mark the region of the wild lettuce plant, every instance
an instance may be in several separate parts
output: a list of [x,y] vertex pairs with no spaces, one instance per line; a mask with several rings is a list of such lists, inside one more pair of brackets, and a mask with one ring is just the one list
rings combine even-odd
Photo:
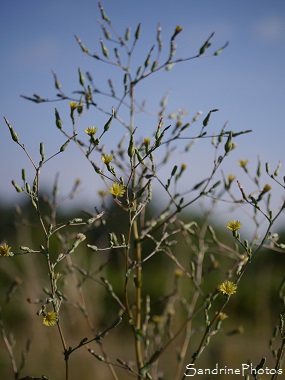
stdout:
[[[83,54],[92,60],[113,67],[116,78],[121,78],[121,84],[116,87],[113,78],[106,79],[108,90],[98,88],[90,73],[79,68],[77,72],[80,88],[70,95],[65,93],[55,72],[52,72],[56,91],[56,99],[51,99],[36,95],[22,97],[37,104],[51,103],[56,100],[69,107],[70,121],[62,119],[60,106],[54,109],[55,131],[64,136],[65,141],[53,155],[46,157],[44,143],[40,143],[38,159],[30,155],[12,123],[4,118],[12,139],[28,158],[34,171],[32,183],[27,180],[25,168],[21,173],[21,182],[12,180],[15,191],[26,194],[36,217],[36,238],[17,245],[18,239],[1,243],[0,251],[10,276],[13,272],[13,259],[37,261],[37,298],[24,301],[24,308],[34,308],[34,319],[41,318],[41,326],[35,327],[36,331],[56,329],[59,339],[54,334],[50,335],[48,355],[57,356],[52,369],[45,365],[45,356],[38,366],[28,354],[31,348],[29,339],[19,363],[14,346],[6,325],[6,312],[22,282],[29,281],[24,270],[22,278],[13,279],[1,301],[0,326],[3,341],[11,362],[14,379],[74,379],[80,374],[86,379],[102,378],[119,379],[184,379],[191,374],[191,366],[201,362],[230,317],[225,311],[233,297],[238,297],[241,281],[248,269],[256,264],[262,251],[270,249],[283,253],[285,245],[279,242],[277,233],[272,232],[273,226],[284,210],[284,201],[275,213],[271,208],[272,186],[263,182],[262,165],[259,160],[255,175],[250,174],[247,160],[239,160],[239,166],[254,185],[256,190],[248,192],[234,174],[225,175],[222,169],[224,162],[236,147],[236,139],[250,131],[231,131],[226,123],[218,133],[210,133],[208,127],[218,109],[209,109],[204,117],[200,111],[189,118],[183,110],[168,114],[167,98],[163,97],[156,115],[152,134],[146,136],[139,116],[148,110],[137,101],[141,82],[161,71],[170,71],[173,66],[206,57],[215,57],[224,51],[228,44],[212,49],[213,33],[201,44],[199,51],[183,58],[176,58],[176,42],[183,30],[179,24],[174,30],[167,45],[162,43],[162,28],[158,24],[155,41],[139,67],[134,58],[144,26],[138,24],[133,34],[128,27],[123,35],[119,34],[99,2],[101,37],[99,41],[100,53],[93,53],[76,34],[75,38]],[[73,147],[81,152],[104,188],[98,188],[98,204],[92,206],[92,211],[64,219],[57,213],[60,203],[58,198],[59,180],[55,178],[52,194],[43,194],[41,187],[41,174],[50,160]],[[181,180],[187,176],[187,163],[172,164],[171,159],[177,143],[182,144],[191,161],[191,147],[206,138],[213,152],[212,169],[196,184],[188,177],[188,189],[182,189]],[[275,363],[270,374],[272,380],[282,373],[285,347],[284,309],[285,305],[284,275],[279,280],[279,318],[269,345]],[[225,198],[233,206],[232,219],[226,222],[222,233],[212,222],[215,210]],[[251,241],[243,237],[243,221],[237,220],[235,213],[236,207],[244,207],[250,214],[254,233]],[[105,117],[103,125],[85,125],[84,115],[95,110]],[[273,172],[267,163],[265,169],[268,179],[284,190],[284,181],[279,179],[280,164]],[[156,184],[165,195],[162,210],[156,211],[153,190]],[[114,149],[112,146],[112,129],[119,124],[124,132]],[[205,200],[206,205],[201,215],[189,214],[194,205]],[[261,372],[246,375],[258,379],[265,369],[265,358],[255,365]],[[81,183],[76,181],[68,197],[73,200]],[[260,217],[268,224],[265,232],[260,236]],[[31,344],[45,344],[47,338],[38,333],[41,339]],[[170,170],[167,178],[160,173],[163,166]],[[104,99],[112,100],[113,105],[109,109],[105,106]],[[18,215],[20,225],[24,215],[19,210]],[[77,323],[76,327],[71,323],[77,312]],[[193,133],[193,124],[199,129],[198,133]],[[107,341],[114,336],[112,347]],[[56,349],[60,340],[61,350]],[[230,338],[222,334],[224,341]]]

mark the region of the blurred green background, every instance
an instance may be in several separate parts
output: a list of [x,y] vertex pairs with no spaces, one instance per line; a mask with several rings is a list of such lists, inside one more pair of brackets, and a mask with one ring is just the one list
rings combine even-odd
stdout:
[[[237,294],[232,297],[225,310],[228,317],[223,323],[221,330],[212,340],[196,364],[196,368],[212,368],[218,363],[222,367],[240,368],[241,364],[250,361],[256,366],[263,356],[267,358],[266,366],[274,369],[274,361],[269,348],[269,341],[272,336],[273,328],[278,322],[278,316],[282,311],[282,304],[278,296],[278,289],[284,276],[285,254],[263,249],[253,261],[239,285]],[[31,253],[13,257],[1,257],[0,274],[2,317],[6,335],[12,333],[16,343],[14,351],[18,364],[21,360],[21,351],[25,350],[27,338],[31,340],[30,350],[26,359],[26,365],[21,375],[40,376],[45,375],[55,380],[64,378],[64,361],[61,344],[56,327],[45,327],[42,323],[42,318],[36,315],[45,296],[43,288],[49,286],[47,271],[43,255]],[[61,322],[68,346],[74,347],[85,337],[93,337],[88,324],[78,306],[80,295],[78,281],[82,281],[80,288],[84,294],[87,310],[97,333],[109,327],[117,317],[121,307],[105,289],[101,280],[102,276],[110,282],[119,298],[123,300],[124,264],[123,255],[117,250],[93,252],[88,250],[83,243],[72,255],[73,268],[65,260],[60,266],[62,277],[59,282],[59,289],[69,301],[63,303],[61,311]],[[2,203],[0,214],[0,242],[8,242],[14,252],[19,252],[21,244],[36,249],[43,243],[43,235],[37,226],[37,216],[28,203],[23,203],[21,209],[5,208]],[[163,253],[157,253],[143,265],[143,309],[146,295],[150,295],[151,317],[161,316],[175,286],[174,263]],[[134,340],[125,317],[122,322],[103,339],[103,346],[111,361],[118,364],[116,358],[129,362],[135,361]],[[80,377],[86,379],[113,379],[106,364],[100,362],[83,347],[71,355],[70,366],[71,380]],[[127,231],[127,220],[115,204],[110,206],[108,223],[88,231],[86,242],[100,247],[108,246],[108,234],[111,230],[118,235]],[[209,243],[205,257],[206,269],[211,255],[220,263],[217,268],[204,274],[203,291],[210,292],[224,280],[229,263],[228,259],[215,252],[215,247]],[[178,358],[177,353],[185,333],[184,330],[175,342],[167,348],[157,371],[165,373],[163,379],[173,379]],[[185,267],[189,268],[197,242],[193,239],[192,246],[178,239],[173,251],[175,255]],[[194,331],[185,359],[185,365],[189,362],[198,345],[203,333],[204,313],[200,312],[193,325]],[[0,340],[0,357],[1,379],[13,379],[11,365],[3,340]],[[212,224],[219,239],[226,244],[232,245],[234,240],[227,229]],[[177,279],[179,292],[181,297],[189,298],[191,291],[188,280],[184,277]],[[175,307],[175,318],[172,331],[177,331],[181,323],[185,318],[185,313],[178,303]],[[67,220],[71,217],[81,217],[85,214],[79,209],[58,215],[58,221]],[[19,285],[13,294],[9,303],[5,304],[7,292],[15,279]],[[187,221],[196,220],[199,225],[203,221],[200,215],[183,214],[182,218]],[[52,242],[52,251],[55,257],[61,252],[59,243],[55,238]],[[83,268],[92,274],[93,280],[84,278],[75,267]],[[133,378],[124,371],[117,368],[119,380]],[[221,301],[218,297],[209,312],[211,317]],[[100,346],[94,342],[88,346],[101,355]],[[146,244],[143,248],[144,256],[152,249]],[[154,330],[159,328],[159,324],[151,323]],[[280,230],[281,241],[285,234]],[[230,378],[221,374],[220,379]],[[157,210],[153,208],[151,213],[155,214]]]

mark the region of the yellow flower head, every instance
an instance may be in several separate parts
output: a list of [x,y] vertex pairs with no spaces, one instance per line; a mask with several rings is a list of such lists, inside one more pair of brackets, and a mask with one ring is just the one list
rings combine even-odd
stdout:
[[262,192],[264,194],[271,190],[271,186],[268,184],[266,184],[263,189]]
[[159,315],[154,315],[152,318],[153,322],[157,324],[161,324],[165,322],[165,316]]
[[58,314],[54,311],[49,311],[51,312],[47,312],[45,316],[44,314],[43,320],[43,324],[46,326],[53,326],[57,323],[58,319]]
[[241,168],[246,168],[247,164],[248,164],[248,160],[241,160],[239,161],[238,162],[239,166],[243,167]]
[[99,196],[103,198],[103,197],[107,196],[108,192],[103,190],[99,190],[98,193]]
[[10,252],[11,248],[12,247],[9,247],[6,243],[2,245],[0,245],[0,256],[11,256],[12,254],[12,252]]
[[179,278],[177,277],[182,277],[184,274],[182,270],[178,269],[177,269],[174,271],[175,277]]
[[73,101],[70,101],[69,105],[70,103],[70,107],[71,111],[73,111],[78,107],[78,103]]
[[176,128],[178,128],[183,124],[181,120],[177,120],[176,124]]
[[98,128],[96,127],[92,126],[90,127],[89,127],[85,129],[85,133],[90,136],[94,136],[98,130]]
[[222,321],[228,318],[227,314],[226,314],[222,312],[220,312],[217,317],[218,320],[221,321]]
[[173,317],[175,314],[175,309],[171,307],[171,309],[170,307],[167,311],[167,313],[169,317]]
[[175,33],[177,33],[177,34],[181,32],[183,29],[184,28],[179,25],[177,25],[175,29]]
[[109,189],[109,192],[116,197],[118,197],[116,196],[122,197],[125,192],[125,187],[123,185],[116,182],[112,184]]
[[240,229],[242,225],[240,221],[236,220],[230,220],[232,221],[228,222],[227,227],[230,231],[234,232],[239,230]]
[[229,184],[230,183],[232,183],[235,179],[236,178],[233,174],[229,174],[228,177]]
[[104,154],[103,156],[102,154],[102,159],[103,163],[107,165],[110,164],[113,158],[113,155],[111,154]]
[[229,296],[235,293],[236,293],[237,287],[233,282],[227,280],[220,285],[219,286],[219,291],[224,294]]
[[147,137],[148,138],[144,138],[143,143],[145,146],[149,146],[150,142],[151,142],[151,138]]

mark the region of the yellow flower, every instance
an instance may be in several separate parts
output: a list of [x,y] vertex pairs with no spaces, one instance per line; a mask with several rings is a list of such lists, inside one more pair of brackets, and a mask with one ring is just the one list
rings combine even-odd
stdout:
[[118,183],[114,183],[110,186],[109,191],[109,192],[113,195],[117,197],[117,196],[122,197],[125,192],[125,187],[122,185]]
[[176,25],[175,32],[176,34],[177,32],[177,34],[181,32],[183,29],[179,24],[177,27]]
[[173,308],[169,308],[167,311],[167,313],[169,317],[173,317],[175,314],[175,309]]
[[143,143],[145,146],[149,146],[150,142],[151,142],[151,138],[147,137],[148,138],[144,138]]
[[230,231],[235,232],[233,231],[238,231],[241,227],[242,225],[240,221],[236,220],[230,220],[232,221],[228,222],[227,227]]
[[49,311],[51,312],[47,312],[45,316],[44,314],[43,320],[43,324],[46,326],[53,326],[57,323],[58,319],[58,314],[54,311]]
[[176,125],[175,127],[178,128],[182,125],[182,121],[181,120],[177,120]]
[[98,193],[99,196],[103,198],[104,197],[108,194],[108,192],[103,190],[99,190]]
[[103,163],[107,165],[110,164],[113,158],[113,155],[111,154],[104,154],[103,156],[102,154],[102,159]]
[[241,168],[246,168],[247,163],[248,165],[248,160],[241,160],[239,161],[238,162],[239,166],[243,167]]
[[92,126],[90,127],[89,127],[85,129],[85,133],[90,136],[94,136],[98,130],[98,128],[96,127]]
[[54,276],[54,280],[56,281],[61,277],[61,273],[55,273]]
[[220,285],[219,286],[219,291],[224,294],[228,295],[232,295],[232,294],[236,293],[237,287],[233,282],[227,280]]
[[262,192],[264,194],[269,191],[271,190],[271,186],[268,184],[266,184],[263,189]]
[[71,101],[69,102],[71,111],[73,111],[78,107],[78,103],[73,101]]
[[182,277],[184,274],[182,270],[178,269],[177,269],[174,271],[175,277],[179,278],[177,277]]
[[0,245],[0,256],[11,256],[12,254],[12,252],[10,252],[11,248],[12,247],[9,247],[6,243],[2,245]]
[[161,324],[165,322],[165,317],[161,315],[154,315],[152,318],[153,322],[157,324]]
[[220,312],[217,317],[218,320],[221,321],[222,321],[228,318],[228,315],[222,312]]
[[229,174],[228,177],[229,184],[230,183],[232,183],[235,179],[236,178],[233,174]]

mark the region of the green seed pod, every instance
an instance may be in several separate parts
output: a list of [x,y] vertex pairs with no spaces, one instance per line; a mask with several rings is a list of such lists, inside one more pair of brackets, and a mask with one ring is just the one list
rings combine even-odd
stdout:
[[112,115],[104,126],[104,132],[108,131],[111,125],[111,123],[113,119],[114,115],[113,117],[113,113]]
[[277,167],[274,173],[274,176],[278,176],[281,166],[281,162],[279,162]]
[[210,44],[207,40],[204,45],[200,48],[199,53],[199,55],[205,54],[204,53],[208,47],[209,48],[211,46],[211,42]]
[[134,155],[135,151],[134,143],[134,140],[133,133],[131,136],[129,145],[128,150],[128,155],[131,159]]
[[210,39],[214,36],[214,34],[213,32],[210,36],[202,46],[199,51],[199,55],[205,54],[204,53],[211,45],[210,41],[209,43]]
[[145,68],[147,68],[149,65],[152,52],[154,48],[154,45],[153,45],[150,50],[148,55],[144,63]]
[[108,83],[113,97],[115,97],[115,92],[112,80],[110,79],[108,79]]
[[109,18],[106,14],[103,8],[101,3],[99,1],[98,5],[99,9],[100,10],[102,19],[108,23],[110,23],[110,19]]
[[26,185],[26,192],[29,194],[31,194],[31,189],[29,183],[24,184]]
[[138,192],[137,190],[136,197],[137,198],[143,197],[141,196],[146,192],[144,191],[148,190],[149,184],[151,181],[149,180]]
[[259,159],[258,161],[257,169],[256,173],[257,177],[260,177],[261,173],[261,163]]
[[94,251],[98,251],[98,247],[94,245],[87,244],[87,247]]
[[63,152],[65,150],[67,146],[70,142],[70,140],[67,140],[60,148],[60,152]]
[[151,71],[154,71],[158,65],[158,62],[156,61],[154,61],[151,67]]
[[62,120],[61,120],[58,112],[56,108],[55,109],[56,125],[58,129],[62,129],[62,124],[63,126]]
[[139,162],[143,163],[141,162],[143,162],[143,158],[140,153],[138,149],[136,148],[135,147],[135,152],[138,158]]
[[143,66],[139,66],[136,73],[136,77],[138,77],[141,71],[142,67]]
[[75,37],[75,38],[80,47],[83,52],[89,54],[89,50],[85,47],[80,39],[76,34]]
[[120,58],[119,53],[117,48],[114,48],[114,52],[116,57],[117,58],[119,63],[120,63]]
[[101,175],[102,174],[103,174],[102,170],[97,166],[96,165],[92,160],[91,163],[96,173]]
[[100,361],[105,362],[105,358],[101,355],[97,354],[94,352],[92,353],[96,359]]
[[33,200],[31,202],[33,206],[36,210],[38,210],[38,206],[36,202]]
[[84,107],[82,103],[80,102],[77,107],[77,111],[78,115],[81,115],[83,112]]
[[109,164],[105,165],[107,166],[108,171],[116,177],[117,176],[116,173],[115,168]]
[[26,181],[26,176],[25,169],[22,169],[22,180],[25,181]]
[[139,23],[135,33],[135,40],[139,39],[140,35],[141,27],[141,23]]
[[227,140],[224,147],[226,155],[232,150],[232,132],[230,132]]
[[110,34],[107,30],[103,25],[101,25],[104,35],[107,40],[110,40],[111,39],[111,35]]
[[59,90],[60,90],[61,86],[54,71],[52,70],[50,71],[52,72],[54,79],[54,84],[56,89]]
[[8,121],[4,116],[4,120],[5,120],[7,126],[8,126],[11,136],[13,140],[13,141],[18,142],[19,139],[18,136]]
[[230,43],[227,41],[224,46],[219,49],[216,51],[215,50],[214,56],[215,56],[219,55],[228,45]]
[[45,156],[44,155],[44,144],[42,141],[40,144],[40,153],[42,161],[44,161]]
[[80,85],[84,87],[85,81],[85,80],[80,68],[78,68],[79,79],[79,83],[82,84]]
[[12,184],[17,192],[19,193],[23,191],[24,189],[17,185],[14,180],[12,180]]
[[130,30],[129,26],[126,30],[125,35],[125,40],[128,41],[129,41],[130,37]]
[[38,178],[36,175],[33,182],[33,192],[36,193],[37,193],[38,189]]
[[156,141],[159,137],[161,128],[163,124],[163,118],[160,118],[157,128],[155,135],[155,136]]
[[107,58],[109,58],[109,54],[108,50],[104,44],[103,40],[101,39],[100,38],[100,42],[103,55]]
[[215,188],[219,186],[221,183],[221,181],[217,181],[211,188],[210,191]]
[[178,167],[177,166],[176,164],[172,170],[171,175],[172,178],[174,176],[176,172]]
[[24,246],[20,246],[20,249],[25,252],[30,253],[34,252],[35,251],[31,249],[28,247]]
[[206,117],[203,121],[203,127],[206,127],[208,125],[210,117],[212,112],[217,112],[218,110],[219,109],[214,109],[210,111],[209,112]]
[[220,144],[222,142],[224,134],[224,127],[221,132],[218,136],[218,143]]

